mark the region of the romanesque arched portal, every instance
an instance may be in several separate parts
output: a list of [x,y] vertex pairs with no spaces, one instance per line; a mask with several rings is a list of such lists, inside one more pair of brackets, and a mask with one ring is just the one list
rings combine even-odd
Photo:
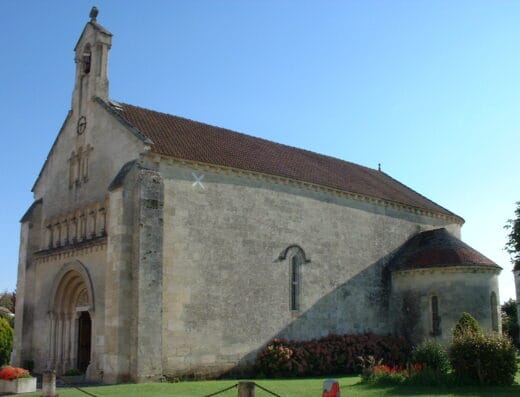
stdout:
[[92,329],[94,318],[94,303],[92,285],[87,269],[78,261],[64,266],[55,279],[53,290],[51,295],[50,308],[49,368],[54,369],[59,373],[75,368],[85,372],[92,361]]

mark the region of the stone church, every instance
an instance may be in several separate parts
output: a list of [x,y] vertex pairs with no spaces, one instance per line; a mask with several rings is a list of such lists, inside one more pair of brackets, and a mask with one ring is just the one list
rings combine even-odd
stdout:
[[382,171],[221,128],[109,99],[107,68],[112,34],[98,23],[95,8],[74,49],[76,71],[72,105],[32,189],[35,201],[22,217],[13,364],[20,365],[33,360],[37,372],[51,367],[61,373],[73,367],[86,372],[87,378],[107,383],[154,380],[164,376],[217,376],[227,371],[248,368],[258,350],[273,338],[312,339],[329,334],[361,333],[400,334],[416,342],[426,338],[449,341],[452,327],[463,311],[471,312],[485,329],[500,331],[498,277],[500,267],[458,239],[464,219],[405,186]]

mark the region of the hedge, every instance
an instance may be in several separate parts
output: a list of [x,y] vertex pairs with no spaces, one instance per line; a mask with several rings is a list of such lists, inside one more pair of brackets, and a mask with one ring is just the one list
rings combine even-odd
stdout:
[[389,336],[381,336],[371,333],[366,334],[344,335],[330,335],[317,340],[305,341],[290,341],[282,339],[275,339],[266,346],[258,353],[255,365],[255,371],[258,377],[291,377],[314,376],[360,373],[359,357],[373,356],[377,360],[382,359],[383,363],[390,366],[405,365],[412,347],[404,338]]
[[454,374],[458,379],[464,383],[488,385],[509,385],[513,384],[515,375],[517,371],[516,353],[516,349],[509,339],[492,334],[486,335],[480,333],[467,332],[454,338],[449,350],[450,359]]

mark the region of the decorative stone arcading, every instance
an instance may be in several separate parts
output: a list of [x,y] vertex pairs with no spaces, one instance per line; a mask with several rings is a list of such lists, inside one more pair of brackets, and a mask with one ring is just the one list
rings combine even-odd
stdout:
[[106,250],[107,239],[104,235],[90,240],[87,240],[66,246],[55,248],[41,250],[34,253],[34,263],[45,263],[70,258],[72,259],[78,256],[84,255],[95,252]]
[[71,189],[79,186],[88,181],[89,171],[89,163],[91,155],[93,148],[89,143],[85,147],[81,146],[76,149],[72,151],[71,155],[69,158],[69,188]]
[[91,203],[73,211],[57,215],[43,222],[45,226],[44,231],[45,236],[41,250],[48,250],[71,246],[98,238],[106,236],[107,205],[107,201]]

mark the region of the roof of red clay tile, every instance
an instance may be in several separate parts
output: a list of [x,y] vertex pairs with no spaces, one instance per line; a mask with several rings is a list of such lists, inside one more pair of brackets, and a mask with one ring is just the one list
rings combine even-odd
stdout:
[[453,217],[462,224],[463,219],[404,185],[383,172],[331,157],[277,143],[187,119],[122,103],[111,102],[107,104],[102,102],[140,134],[151,141],[151,148],[153,152],[178,159],[187,160],[288,178],[344,191],[377,198]]
[[451,234],[444,228],[422,232],[409,239],[397,252],[389,264],[389,269],[393,271],[442,267],[463,266],[493,267],[491,268],[501,269],[498,265]]

